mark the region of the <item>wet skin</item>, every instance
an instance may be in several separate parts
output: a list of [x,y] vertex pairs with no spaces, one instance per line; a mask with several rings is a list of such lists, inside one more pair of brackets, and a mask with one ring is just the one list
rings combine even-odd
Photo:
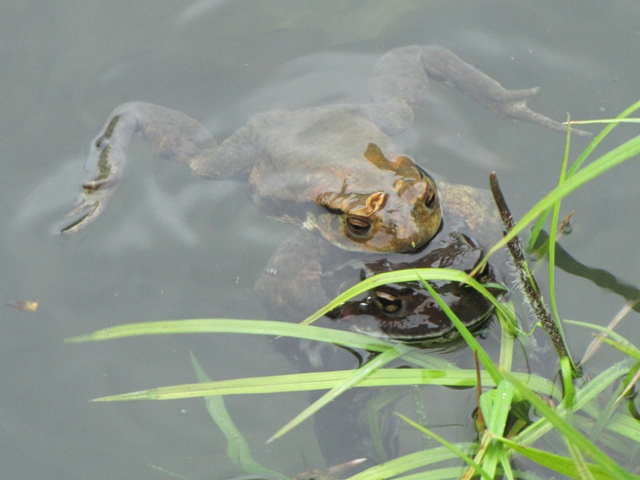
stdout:
[[[439,182],[443,217],[442,228],[427,246],[418,251],[410,253],[381,255],[348,253],[336,248],[328,242],[304,230],[284,241],[272,256],[256,285],[256,290],[263,304],[274,318],[300,321],[324,306],[337,295],[374,274],[409,268],[447,268],[470,272],[479,262],[484,252],[502,237],[502,224],[489,191]],[[456,339],[457,331],[423,285],[417,281],[379,287],[368,292],[364,297],[345,304],[331,314],[340,327],[409,342],[418,342],[427,347],[439,345]],[[431,285],[466,325],[473,330],[481,329],[491,317],[493,306],[473,288],[455,282],[431,281]],[[496,255],[495,267],[490,264],[475,277],[481,283],[497,282],[504,285],[506,275],[502,253]],[[500,296],[505,291],[492,288],[491,293]]]
[[[365,255],[348,257],[337,252],[335,247],[302,229],[298,234],[286,240],[273,255],[255,288],[264,305],[275,318],[290,317],[301,320],[326,304],[334,297],[372,275],[403,269],[424,268],[448,268],[470,273],[483,259],[484,249],[466,235],[456,232],[439,236],[420,252],[382,256]],[[445,313],[421,282],[414,281],[379,286],[333,310],[328,316],[343,328],[429,347],[448,343],[458,338],[458,332]],[[494,310],[494,306],[472,287],[458,282],[443,281],[428,282],[451,309],[470,330],[477,331],[486,325]],[[483,285],[493,284],[502,278],[488,263],[474,278]],[[496,287],[489,290],[499,297],[504,291]]]
[[[508,90],[444,48],[432,46],[411,46],[390,50],[374,64],[369,85],[372,103],[335,105],[296,111],[275,110],[253,116],[245,125],[219,145],[200,123],[182,113],[152,104],[137,102],[123,104],[113,111],[101,132],[92,143],[86,167],[91,173],[83,188],[79,205],[69,215],[76,218],[61,231],[67,234],[76,232],[93,222],[105,208],[123,174],[130,142],[137,132],[162,157],[185,164],[198,176],[213,179],[235,179],[247,182],[251,202],[264,213],[278,219],[296,222],[319,233],[324,239],[341,249],[360,252],[410,252],[427,244],[441,228],[442,210],[439,188],[432,179],[395,145],[390,136],[407,128],[413,120],[413,109],[423,102],[429,78],[451,84],[500,116],[532,122],[557,131],[565,131],[566,127],[527,108],[524,102],[539,89]],[[573,128],[574,135],[585,133]]]

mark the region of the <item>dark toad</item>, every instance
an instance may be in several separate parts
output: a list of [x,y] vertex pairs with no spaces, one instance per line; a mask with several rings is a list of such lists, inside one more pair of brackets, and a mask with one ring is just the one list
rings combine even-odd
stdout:
[[[453,85],[500,116],[529,121],[554,130],[565,131],[566,127],[527,108],[524,102],[539,89],[508,90],[446,49],[434,46],[410,46],[391,50],[374,64],[369,87],[373,103],[360,105],[345,104],[294,111],[276,110],[256,115],[220,145],[198,121],[180,112],[142,102],[126,103],[116,108],[92,144],[86,168],[92,171],[90,179],[84,183],[79,206],[69,214],[78,218],[61,230],[63,234],[76,232],[90,223],[104,210],[122,175],[131,138],[138,132],[159,156],[185,164],[198,176],[214,179],[236,179],[248,182],[250,200],[263,212],[278,219],[297,222],[319,232],[326,240],[343,249],[364,252],[408,252],[425,245],[439,230],[442,218],[438,191],[432,179],[398,148],[390,137],[405,129],[413,121],[413,109],[423,102],[429,77]],[[572,133],[583,133],[573,128]]]
[[[501,238],[503,226],[491,195],[487,190],[436,181],[440,195],[443,223],[441,229],[427,246],[416,252],[384,255],[358,254],[341,251],[322,239],[303,230],[293,237],[285,240],[272,256],[256,285],[256,290],[263,303],[272,316],[299,321],[326,305],[333,298],[366,277],[379,273],[409,268],[449,268],[469,272],[479,263],[485,251]],[[455,339],[457,332],[442,310],[420,282],[410,282],[379,287],[370,291],[364,300],[360,298],[331,313],[343,327],[410,342],[419,342],[426,346],[436,345]],[[494,307],[473,288],[454,282],[429,282],[464,323],[471,329],[480,329],[491,316]],[[496,282],[504,285],[507,274],[504,261],[499,259],[475,277],[482,283]],[[504,291],[492,289],[493,294],[500,296]]]
[[[333,298],[364,279],[376,274],[402,269],[427,268],[449,268],[469,273],[482,261],[484,250],[474,240],[458,232],[438,236],[423,250],[417,253],[382,256],[365,255],[348,257],[339,253],[336,248],[304,229],[284,241],[274,254],[256,285],[256,292],[271,315],[278,319],[289,318],[301,320],[325,305]],[[421,282],[413,281],[375,287],[368,292],[345,303],[327,315],[343,328],[429,347],[450,343],[458,338],[458,331]],[[494,305],[469,285],[451,281],[430,280],[429,283],[451,309],[470,330],[477,331],[487,324],[494,310]],[[495,284],[499,279],[492,265],[486,264],[481,272],[474,277],[477,281],[488,286],[492,285],[490,292],[499,297],[504,291]]]

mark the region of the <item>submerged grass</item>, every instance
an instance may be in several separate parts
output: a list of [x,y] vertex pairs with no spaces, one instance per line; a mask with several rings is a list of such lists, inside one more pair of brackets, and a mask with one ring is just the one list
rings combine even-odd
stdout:
[[[513,309],[497,300],[482,286],[462,272],[442,269],[416,269],[386,273],[369,278],[343,294],[300,324],[259,320],[203,319],[141,323],[119,326],[68,339],[71,343],[145,335],[191,333],[231,333],[287,336],[329,343],[379,353],[376,357],[355,371],[318,372],[209,382],[200,366],[195,366],[200,383],[165,387],[100,398],[95,401],[158,400],[205,396],[211,417],[227,436],[230,458],[248,478],[289,478],[283,474],[261,466],[250,455],[249,448],[224,408],[223,395],[322,390],[329,391],[274,435],[272,439],[281,436],[349,388],[413,385],[476,386],[478,377],[483,385],[479,403],[484,422],[479,424],[478,441],[453,443],[436,435],[424,425],[404,417],[409,425],[442,445],[412,453],[371,468],[352,476],[351,480],[391,478],[413,479],[424,478],[428,467],[428,478],[470,478],[478,475],[483,478],[534,479],[536,474],[512,469],[511,460],[516,453],[541,466],[570,478],[589,479],[638,479],[635,456],[640,449],[640,424],[633,400],[621,396],[630,389],[640,366],[640,348],[609,329],[579,322],[570,323],[599,331],[604,342],[620,350],[627,357],[590,379],[572,379],[569,357],[559,359],[564,380],[562,393],[554,381],[535,375],[512,371],[514,335],[517,326]],[[483,368],[480,372],[462,369],[440,357],[408,346],[359,334],[308,325],[350,298],[381,284],[421,280],[459,330],[463,338],[477,355]],[[486,259],[533,223],[529,247],[533,246],[547,219],[551,216],[548,250],[551,312],[561,333],[562,324],[553,292],[555,285],[555,230],[562,198],[640,152],[640,136],[633,138],[583,167],[588,157],[619,121],[639,121],[626,118],[640,107],[640,101],[627,109],[615,120],[605,120],[606,125],[568,170],[568,141],[558,185],[533,207],[487,254]],[[438,279],[466,282],[493,302],[502,328],[500,358],[495,362],[426,281]],[[345,478],[348,465],[295,477],[320,479]],[[566,444],[566,454],[546,451],[538,440],[551,434]],[[388,364],[399,357],[413,368],[389,369]],[[535,409],[538,420],[529,419],[530,408]],[[629,404],[628,412],[618,408],[623,401]],[[459,466],[452,466],[451,461],[456,459]]]

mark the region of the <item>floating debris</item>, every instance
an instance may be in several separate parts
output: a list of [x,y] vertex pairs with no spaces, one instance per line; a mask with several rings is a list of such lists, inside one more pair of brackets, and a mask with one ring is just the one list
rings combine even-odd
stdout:
[[27,300],[21,300],[19,301],[13,301],[7,302],[7,305],[15,309],[24,311],[29,312],[36,312],[39,305],[39,301]]

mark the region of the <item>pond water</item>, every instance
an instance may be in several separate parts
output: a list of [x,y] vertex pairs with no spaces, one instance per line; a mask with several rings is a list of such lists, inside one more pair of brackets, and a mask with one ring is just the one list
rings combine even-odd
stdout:
[[[126,322],[187,318],[261,318],[264,314],[251,289],[273,249],[297,228],[270,220],[249,205],[243,185],[194,179],[184,167],[157,160],[140,141],[134,143],[125,181],[101,219],[77,235],[62,237],[56,233],[78,196],[88,144],[115,106],[129,100],[144,100],[180,110],[200,120],[221,140],[244,123],[250,114],[274,108],[299,108],[339,102],[367,101],[366,78],[375,59],[392,47],[414,44],[441,44],[511,88],[542,87],[530,106],[555,119],[613,116],[637,100],[640,4],[631,0],[566,2],[484,1],[431,2],[342,0],[319,2],[294,0],[177,2],[169,0],[111,2],[6,0],[0,8],[0,150],[4,158],[0,180],[1,264],[0,301],[39,300],[38,312],[30,313],[0,306],[0,388],[0,469],[4,478],[125,479],[170,478],[156,466],[194,480],[237,475],[225,452],[225,441],[210,420],[201,400],[102,404],[88,402],[99,396],[193,381],[188,352],[192,349],[212,376],[218,379],[296,372],[295,366],[276,352],[267,338],[235,335],[167,336],[85,344],[63,344],[63,338]],[[398,137],[398,143],[422,165],[452,182],[487,187],[489,171],[497,171],[506,197],[517,218],[556,184],[564,147],[564,136],[533,126],[499,119],[449,87],[434,84],[427,102],[417,113],[415,125]],[[637,252],[640,165],[632,160],[573,194],[563,205],[563,212],[575,211],[572,233],[561,244],[579,262],[606,270],[629,284],[640,285]],[[290,474],[323,466],[311,422],[267,447],[263,441],[309,402],[306,394],[228,398],[228,406],[259,461]],[[605,325],[622,306],[624,298],[588,280],[559,271],[557,295],[561,316]],[[473,393],[432,390],[425,395],[434,402],[433,418],[444,419],[471,410]],[[570,344],[579,358],[592,337],[589,331],[566,328]],[[633,136],[638,128],[621,126],[604,144],[602,152]],[[632,312],[619,329],[629,339],[637,338],[638,312]],[[595,357],[587,369],[596,373],[618,357],[605,350]],[[453,440],[473,440],[469,420]],[[574,157],[586,143],[577,139],[572,145]]]

